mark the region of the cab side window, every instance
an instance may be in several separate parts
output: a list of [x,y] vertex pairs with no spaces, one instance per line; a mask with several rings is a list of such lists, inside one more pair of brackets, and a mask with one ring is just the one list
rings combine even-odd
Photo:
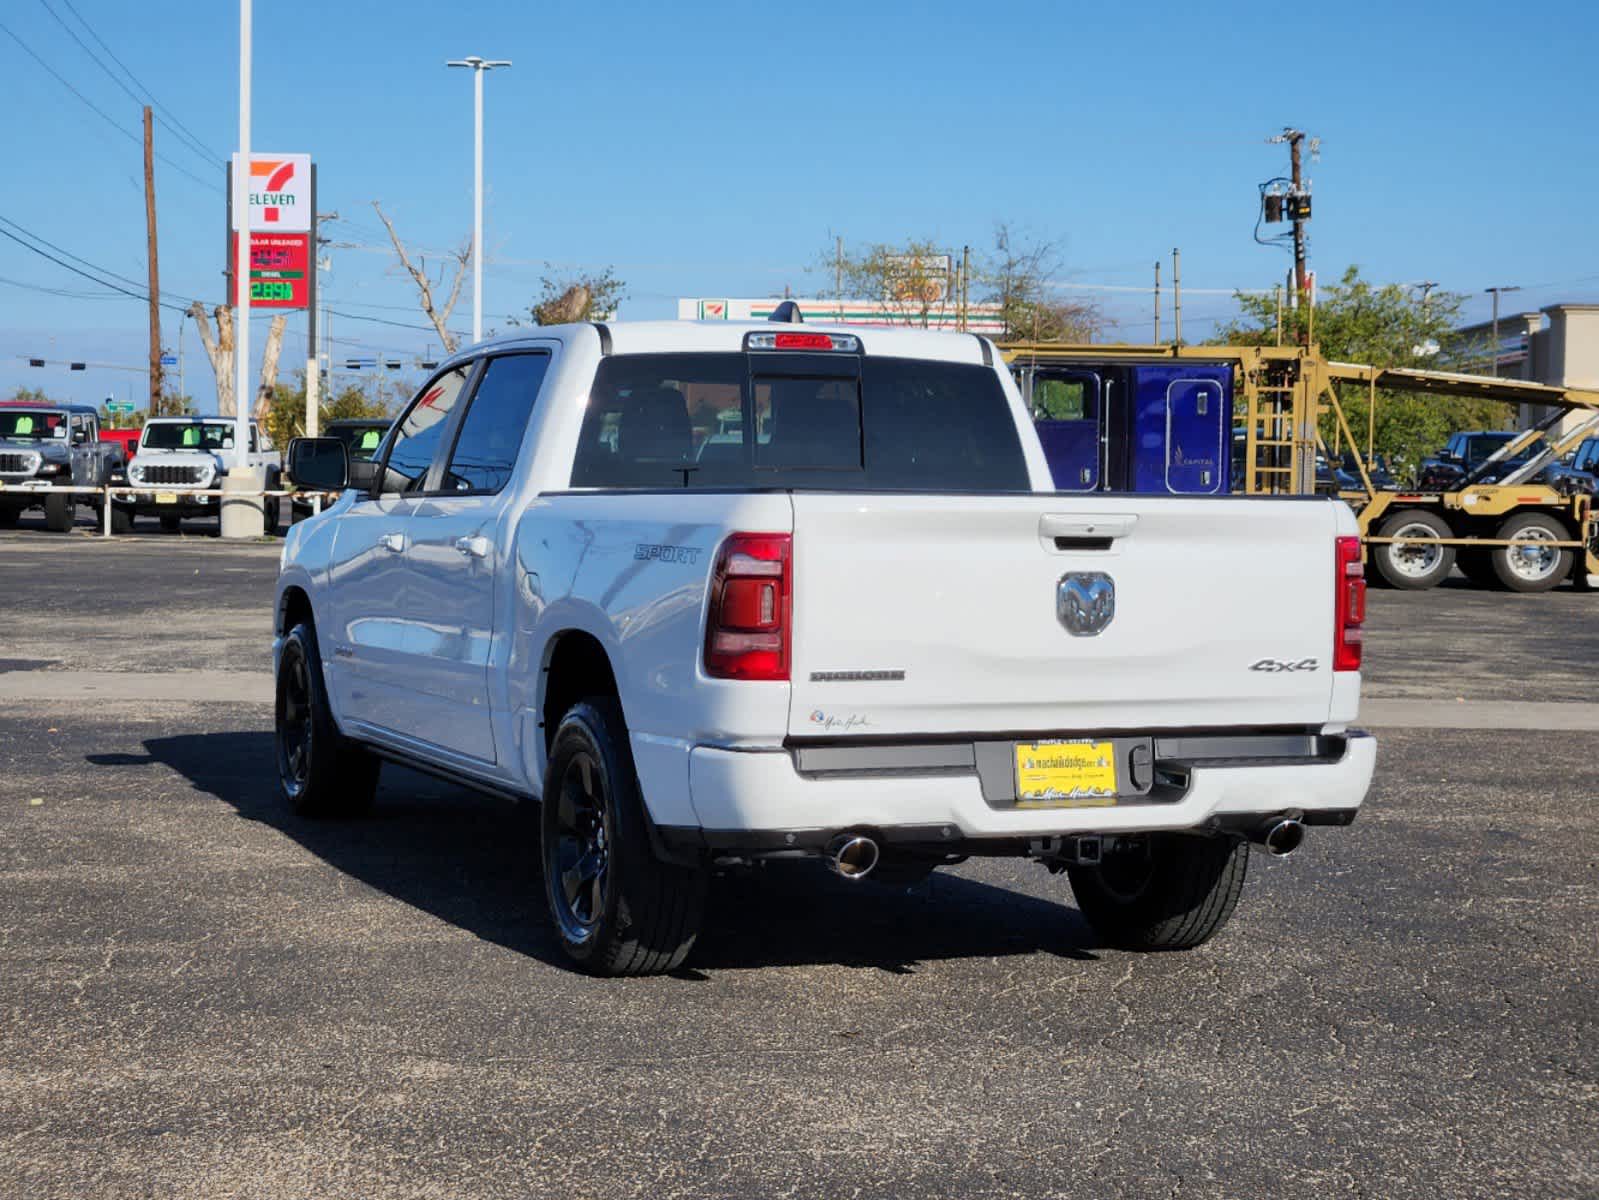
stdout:
[[378,494],[402,494],[422,490],[453,410],[461,395],[469,374],[470,364],[464,364],[434,378],[419,394],[397,428],[381,476]]
[[549,356],[541,353],[502,355],[490,359],[471,399],[439,489],[445,493],[497,494],[511,480],[526,427],[549,364]]

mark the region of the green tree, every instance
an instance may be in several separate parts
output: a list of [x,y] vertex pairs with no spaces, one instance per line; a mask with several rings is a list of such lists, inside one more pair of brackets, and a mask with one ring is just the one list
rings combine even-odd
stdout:
[[[301,370],[295,375],[296,383],[292,391],[279,390],[265,421],[265,426],[275,445],[284,450],[291,438],[304,435],[306,400],[305,372]],[[321,397],[319,405],[319,420],[322,427],[332,420],[348,418],[382,418],[391,416],[388,405],[374,402],[359,385],[347,384],[331,397]]]
[[[1051,280],[1061,270],[1061,257],[1056,243],[1019,237],[1007,222],[996,225],[992,253],[973,259],[967,300],[998,305],[1005,326],[999,340],[1090,342],[1103,326],[1103,317],[1093,304],[1061,300],[1051,293]],[[875,243],[841,255],[837,244],[819,256],[814,270],[835,282],[821,294],[884,302],[896,323],[926,327],[935,309],[946,314],[958,307],[959,270],[956,260],[931,239],[913,238],[899,244]]]
[[17,403],[50,404],[55,402],[43,388],[22,387],[15,390],[12,399]]
[[[569,275],[547,275],[542,277],[540,297],[527,308],[531,324],[550,325],[595,320],[613,319],[621,303],[627,296],[625,283],[615,276],[614,269],[608,266],[596,273]],[[521,321],[512,318],[511,325],[520,325]]]
[[[1283,312],[1283,340],[1286,345],[1308,332],[1326,359],[1378,366],[1437,369],[1459,341],[1454,332],[1465,298],[1462,294],[1434,292],[1427,300],[1400,284],[1376,285],[1362,278],[1358,266],[1350,266],[1338,282],[1323,289],[1312,314],[1305,306]],[[1510,406],[1477,398],[1432,396],[1388,390],[1377,391],[1375,450],[1385,455],[1401,479],[1414,470],[1422,457],[1441,447],[1450,434],[1459,430],[1502,428],[1512,424]],[[1233,344],[1274,344],[1276,337],[1277,302],[1274,296],[1238,293],[1239,317],[1218,331],[1218,340]],[[1368,390],[1345,384],[1339,392],[1345,416],[1357,440],[1357,450],[1364,450],[1369,411]],[[1341,442],[1332,413],[1323,416],[1320,431],[1330,449]]]
[[927,327],[933,310],[955,303],[950,257],[931,239],[909,239],[902,244],[873,243],[840,256],[832,249],[818,259],[817,271],[825,271],[836,278],[836,296],[883,302],[888,307],[888,317],[898,324]]

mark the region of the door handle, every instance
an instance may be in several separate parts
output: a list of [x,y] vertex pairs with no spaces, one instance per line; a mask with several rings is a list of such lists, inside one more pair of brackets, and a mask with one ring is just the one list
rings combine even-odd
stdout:
[[398,553],[403,552],[405,548],[405,537],[403,533],[391,532],[381,536],[379,542],[387,551]]
[[1112,540],[1130,535],[1137,522],[1137,516],[1130,514],[1044,514],[1039,521],[1039,536],[1044,539],[1065,538],[1092,538]]
[[490,540],[486,537],[481,535],[469,537],[465,536],[455,539],[454,548],[465,556],[480,558],[485,558],[489,555],[491,548]]

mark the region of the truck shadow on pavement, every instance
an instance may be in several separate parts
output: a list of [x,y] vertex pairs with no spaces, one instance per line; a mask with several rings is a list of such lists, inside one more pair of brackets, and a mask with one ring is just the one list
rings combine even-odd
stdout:
[[[353,820],[305,820],[291,813],[278,794],[270,731],[189,734],[147,739],[144,754],[105,753],[86,756],[92,765],[122,768],[166,766],[196,788],[231,805],[242,818],[271,826],[346,875],[479,937],[567,970],[570,966],[553,934],[544,902],[532,806],[516,806],[392,765],[385,765],[376,805],[369,817]],[[680,977],[693,980],[701,971],[825,963],[911,974],[921,961],[1038,953],[1093,960],[1094,935],[1074,908],[940,870],[926,883],[910,888],[843,881],[815,863],[793,863],[720,877],[712,885],[705,928]],[[1070,892],[1063,877],[1048,881],[1064,897]]]

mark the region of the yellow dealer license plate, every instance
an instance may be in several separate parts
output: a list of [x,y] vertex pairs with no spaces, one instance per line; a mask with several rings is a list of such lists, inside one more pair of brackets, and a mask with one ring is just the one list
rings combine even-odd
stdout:
[[156,492],[154,501],[158,504],[175,504],[179,501],[177,494],[172,492]]
[[1015,744],[1017,807],[1082,807],[1115,805],[1117,798],[1117,780],[1113,742],[1087,739],[1071,739]]

